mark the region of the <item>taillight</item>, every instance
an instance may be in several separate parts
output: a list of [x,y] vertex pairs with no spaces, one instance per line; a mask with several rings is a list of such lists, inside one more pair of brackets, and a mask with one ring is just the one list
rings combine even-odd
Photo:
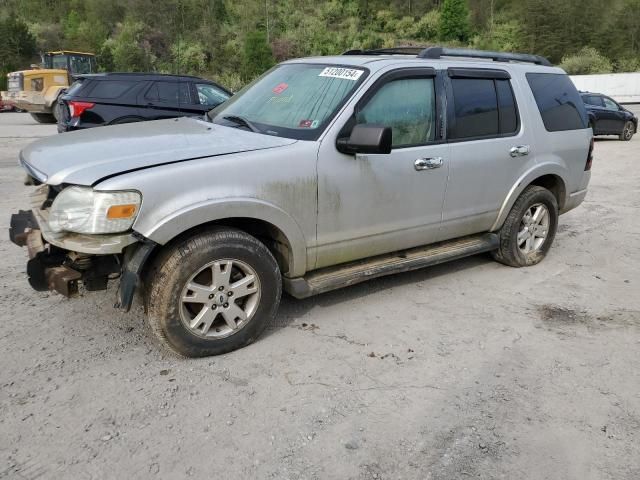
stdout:
[[594,143],[594,139],[592,136],[590,143],[588,154],[585,166],[585,171],[589,171],[591,169],[593,158]]
[[90,102],[70,101],[69,104],[69,111],[71,117],[80,117],[85,110],[90,109],[94,107],[95,103]]

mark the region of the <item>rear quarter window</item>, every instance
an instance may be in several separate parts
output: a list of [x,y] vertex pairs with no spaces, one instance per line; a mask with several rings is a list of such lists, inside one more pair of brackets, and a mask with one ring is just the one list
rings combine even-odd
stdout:
[[527,73],[526,77],[532,91],[546,130],[550,132],[583,129],[587,127],[587,116],[583,101],[574,85],[566,74],[542,73]]
[[78,93],[82,88],[84,83],[84,79],[79,79],[75,81],[74,81],[67,91],[67,95],[74,95]]
[[91,97],[109,99],[118,98],[133,86],[135,82],[115,80],[101,80],[94,82],[95,84],[89,95]]

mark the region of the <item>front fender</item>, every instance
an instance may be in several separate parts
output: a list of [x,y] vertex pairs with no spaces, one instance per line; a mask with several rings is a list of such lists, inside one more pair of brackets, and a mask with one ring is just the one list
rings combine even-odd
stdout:
[[[525,188],[538,178],[547,175],[553,175],[559,177],[566,186],[567,184],[566,180],[568,173],[567,169],[556,163],[545,163],[533,165],[530,169],[523,173],[519,179],[513,185],[502,204],[497,217],[490,230],[492,232],[500,229],[515,202]],[[559,205],[559,209],[562,210],[563,205]]]
[[244,218],[264,221],[276,227],[285,235],[291,248],[291,255],[288,276],[302,276],[306,270],[306,241],[300,225],[288,214],[280,208],[272,204],[256,198],[220,198],[222,199],[209,200],[189,206],[165,216],[153,225],[136,231],[145,237],[159,244],[165,244],[180,234],[194,227],[216,221],[232,218]]

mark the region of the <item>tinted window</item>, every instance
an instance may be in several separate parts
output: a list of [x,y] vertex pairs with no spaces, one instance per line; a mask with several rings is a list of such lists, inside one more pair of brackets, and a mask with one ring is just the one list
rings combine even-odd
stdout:
[[381,87],[358,114],[356,120],[360,124],[366,123],[384,125],[392,128],[393,134],[393,146],[419,145],[435,140],[435,94],[433,78],[414,78],[395,80],[387,83]]
[[583,96],[583,99],[585,103],[590,105],[602,107],[603,105],[601,97],[593,95],[586,95],[588,96]]
[[68,95],[75,95],[82,87],[83,83],[83,79],[78,79],[70,86],[66,93]]
[[515,100],[512,89],[508,80],[500,80],[496,79],[495,81],[496,91],[498,99],[499,115],[499,125],[501,134],[511,134],[516,132],[518,127],[518,118]]
[[214,86],[209,84],[196,84],[196,88],[198,93],[198,99],[200,104],[210,106],[216,106],[227,100],[229,98],[229,94]]
[[121,97],[120,96],[133,86],[133,82],[125,81],[103,80],[93,82],[96,83],[90,93],[90,97],[110,99]]
[[586,128],[587,122],[586,111],[582,100],[575,87],[567,75],[563,74],[537,73],[527,73],[526,77],[533,93],[544,124],[548,132],[581,129]]
[[451,80],[453,90],[455,117],[455,126],[451,138],[466,138],[497,135],[499,131],[499,123],[497,97],[493,79],[481,79],[455,78]]
[[144,98],[162,103],[177,104],[191,104],[190,86],[188,82],[155,82],[147,92]]

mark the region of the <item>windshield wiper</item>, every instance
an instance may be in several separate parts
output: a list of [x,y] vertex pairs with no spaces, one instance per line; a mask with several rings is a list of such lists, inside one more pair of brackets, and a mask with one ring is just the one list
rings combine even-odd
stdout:
[[228,120],[238,125],[248,127],[252,132],[261,133],[261,130],[255,126],[252,122],[245,118],[241,116],[235,115],[222,116],[223,119]]

